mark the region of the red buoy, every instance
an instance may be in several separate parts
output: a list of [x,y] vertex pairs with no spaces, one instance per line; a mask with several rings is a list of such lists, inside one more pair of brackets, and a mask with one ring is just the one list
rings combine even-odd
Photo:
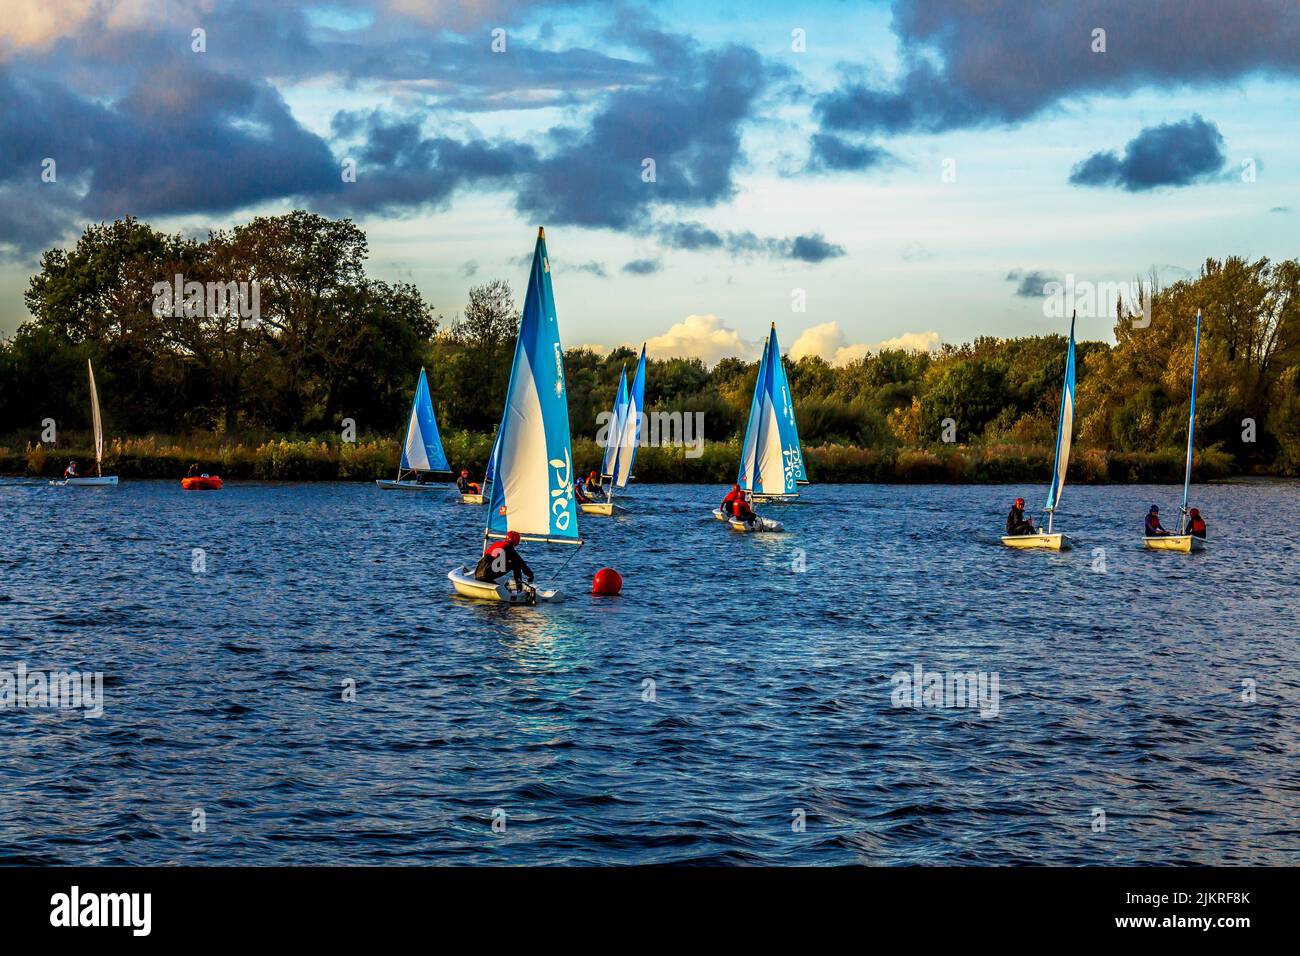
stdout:
[[593,581],[592,594],[603,596],[614,596],[620,594],[623,582],[620,574],[612,568],[606,567],[596,572]]

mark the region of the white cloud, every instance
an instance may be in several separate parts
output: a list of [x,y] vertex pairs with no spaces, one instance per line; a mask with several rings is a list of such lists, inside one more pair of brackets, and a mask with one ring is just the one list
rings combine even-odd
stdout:
[[806,356],[818,356],[833,365],[845,365],[878,351],[901,349],[906,350],[929,351],[937,349],[940,343],[940,335],[935,331],[909,332],[873,345],[857,343],[848,344],[842,331],[837,322],[832,321],[813,326],[803,331],[790,347],[788,353],[791,359],[797,360]]
[[737,356],[747,360],[757,359],[761,353],[756,346],[742,339],[735,330],[727,327],[715,315],[691,315],[670,327],[664,334],[647,339],[646,345],[648,357],[659,359],[675,357],[700,358],[707,365],[713,365],[724,357]]

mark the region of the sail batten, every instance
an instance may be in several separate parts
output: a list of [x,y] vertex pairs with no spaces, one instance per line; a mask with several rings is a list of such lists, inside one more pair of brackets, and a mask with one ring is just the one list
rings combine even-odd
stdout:
[[512,530],[531,540],[578,541],[577,507],[573,492],[573,464],[563,360],[544,234],[539,230],[525,299],[504,410],[494,449],[494,467],[486,536],[501,536]]

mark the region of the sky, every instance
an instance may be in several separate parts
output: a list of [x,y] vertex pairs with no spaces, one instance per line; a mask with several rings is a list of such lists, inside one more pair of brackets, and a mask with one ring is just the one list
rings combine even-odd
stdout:
[[[132,214],[164,230],[196,234],[300,207],[357,221],[369,235],[371,276],[411,282],[450,320],[473,284],[502,277],[521,294],[537,226],[545,226],[564,345],[606,348],[649,341],[651,354],[756,358],[772,321],[786,350],[843,363],[882,346],[927,348],[976,338],[1064,332],[1066,320],[1044,304],[1047,283],[1124,283],[1154,274],[1164,284],[1195,273],[1207,256],[1295,257],[1300,198],[1300,7],[1294,0],[1070,0],[730,3],[345,0],[324,4],[268,0],[7,0],[0,24],[0,336],[27,319],[22,294],[44,248],[71,245],[85,225]],[[1113,319],[1102,308],[1079,317],[1079,339],[1111,339]]]

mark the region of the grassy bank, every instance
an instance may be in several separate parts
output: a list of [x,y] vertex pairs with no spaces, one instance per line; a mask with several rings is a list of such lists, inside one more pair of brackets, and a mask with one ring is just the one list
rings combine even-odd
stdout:
[[[222,440],[220,436],[177,438],[151,437],[112,440],[105,451],[105,471],[127,479],[179,479],[195,461],[203,471],[233,479],[310,481],[343,480],[366,481],[395,475],[400,457],[400,445],[391,438],[362,439],[348,444],[333,438]],[[988,483],[1048,481],[1053,449],[1037,446],[1002,445],[923,448],[862,448],[840,444],[804,448],[809,474],[816,483]],[[736,441],[708,443],[699,457],[687,457],[683,448],[643,448],[637,453],[636,478],[642,482],[729,483],[734,480],[740,449]],[[1098,449],[1076,449],[1070,468],[1071,481],[1083,483],[1160,483],[1181,481],[1184,462],[1181,452],[1116,453]],[[94,464],[88,441],[73,441],[72,446],[0,445],[0,474],[57,477],[69,459],[77,459],[84,474]],[[455,468],[467,467],[476,478],[482,474],[491,448],[488,435],[450,430],[442,435],[448,458]],[[1217,447],[1198,451],[1195,470],[1197,481],[1230,476],[1232,458]],[[600,467],[601,451],[590,438],[574,442],[575,463],[580,474]]]

